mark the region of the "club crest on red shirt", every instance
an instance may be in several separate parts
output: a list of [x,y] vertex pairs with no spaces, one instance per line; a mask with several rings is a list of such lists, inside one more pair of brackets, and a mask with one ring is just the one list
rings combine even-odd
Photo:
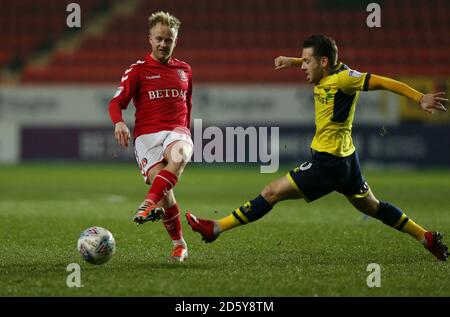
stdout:
[[185,70],[179,69],[178,70],[178,74],[181,80],[184,81],[188,81],[188,79],[185,72],[183,71]]

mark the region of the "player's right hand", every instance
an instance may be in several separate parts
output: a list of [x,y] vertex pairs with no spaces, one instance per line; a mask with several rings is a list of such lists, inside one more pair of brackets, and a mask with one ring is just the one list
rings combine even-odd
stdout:
[[279,70],[291,67],[292,66],[292,62],[291,57],[281,56],[279,56],[275,58],[274,62],[275,70]]
[[123,121],[122,121],[115,124],[115,138],[119,145],[121,145],[123,147],[127,147],[130,139],[131,138],[130,133],[130,131],[127,126]]

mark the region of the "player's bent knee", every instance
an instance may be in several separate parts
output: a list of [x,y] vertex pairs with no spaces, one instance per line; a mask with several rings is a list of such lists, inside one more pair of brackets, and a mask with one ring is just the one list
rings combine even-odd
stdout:
[[354,199],[353,198],[352,203],[359,211],[371,216],[373,216],[377,214],[379,207],[379,201],[377,200],[366,197],[364,198]]
[[190,160],[192,156],[193,152],[193,149],[191,144],[187,142],[182,141],[178,141],[173,144],[168,150],[167,157],[170,162],[175,165],[181,166],[185,166]]
[[366,212],[365,213],[370,215],[374,215],[378,212],[379,206],[379,200],[376,199],[371,192],[370,192],[368,196],[366,196],[364,200],[365,204],[365,211],[362,212]]
[[375,199],[370,202],[370,212],[374,215],[378,212],[379,208],[379,201]]
[[269,204],[273,206],[273,205],[279,201],[278,193],[276,187],[273,183],[271,183],[264,187],[264,188],[261,193],[261,194]]

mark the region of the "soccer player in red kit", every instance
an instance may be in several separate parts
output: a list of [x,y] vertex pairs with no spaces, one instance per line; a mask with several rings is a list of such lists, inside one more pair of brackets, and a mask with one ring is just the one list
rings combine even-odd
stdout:
[[163,12],[156,12],[149,17],[149,42],[152,50],[144,58],[131,65],[123,74],[119,88],[109,104],[109,111],[111,119],[115,126],[115,138],[121,146],[127,147],[130,140],[130,131],[122,117],[122,110],[126,108],[132,98],[136,109],[135,114],[134,143],[136,158],[146,183],[151,185],[148,193],[136,213],[133,220],[138,224],[161,219],[164,225],[172,239],[174,247],[171,254],[171,259],[182,262],[187,258],[188,254],[187,244],[183,238],[178,206],[174,196],[173,189],[182,173],[193,152],[193,144],[190,134],[190,124],[192,101],[192,74],[191,67],[186,63],[171,57],[177,42],[178,31],[181,22],[171,14]]

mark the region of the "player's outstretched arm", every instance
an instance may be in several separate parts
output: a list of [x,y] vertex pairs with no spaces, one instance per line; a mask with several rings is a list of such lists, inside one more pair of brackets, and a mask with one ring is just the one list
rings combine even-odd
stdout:
[[293,57],[279,56],[274,59],[274,69],[276,70],[280,70],[292,67],[294,66],[301,67],[301,66],[303,62],[302,58]]
[[432,113],[436,110],[441,111],[447,111],[446,107],[442,104],[445,102],[448,102],[448,99],[440,97],[446,94],[444,92],[440,92],[432,94],[424,94],[416,90],[408,85],[404,83],[390,78],[384,77],[377,75],[371,75],[368,86],[368,90],[375,90],[384,89],[402,95],[411,99],[415,101],[420,104],[421,108],[428,113]]

